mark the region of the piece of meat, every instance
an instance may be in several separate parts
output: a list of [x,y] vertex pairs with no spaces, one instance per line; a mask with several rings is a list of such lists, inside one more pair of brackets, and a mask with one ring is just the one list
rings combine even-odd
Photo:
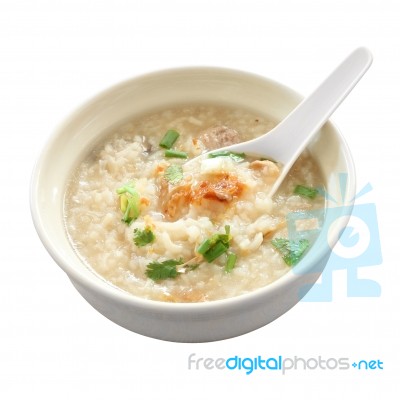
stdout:
[[244,184],[239,181],[236,176],[231,175],[227,174],[222,174],[209,180],[199,182],[193,189],[192,197],[194,202],[201,203],[202,199],[207,199],[216,200],[222,202],[230,202],[235,198],[240,196],[244,188]]
[[207,150],[212,150],[235,144],[240,142],[240,138],[239,133],[235,130],[226,126],[214,126],[216,127],[211,127],[201,132],[200,131],[199,139],[203,144]]
[[250,168],[260,171],[262,174],[272,178],[277,178],[279,175],[279,169],[277,165],[273,162],[269,160],[256,160],[250,163]]
[[191,184],[175,185],[171,185],[164,177],[160,177],[158,187],[159,185],[159,202],[162,213],[170,220],[175,220],[182,216],[182,215],[186,213],[191,200]]
[[[237,177],[229,174],[221,174],[206,181],[201,181],[194,185],[190,183],[186,183],[179,185],[172,185],[161,176],[158,181],[159,193],[159,204],[161,211],[169,221],[175,221],[180,218],[188,212],[190,204],[200,205],[210,212],[217,213],[221,212],[226,209],[226,205],[239,197],[245,188],[245,185],[239,181]],[[224,205],[221,210],[218,204]]]

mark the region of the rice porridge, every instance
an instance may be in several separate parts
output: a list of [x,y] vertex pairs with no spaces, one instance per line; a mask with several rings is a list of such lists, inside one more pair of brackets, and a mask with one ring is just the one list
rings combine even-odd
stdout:
[[323,183],[317,164],[307,152],[303,153],[272,200],[268,193],[279,174],[281,166],[272,160],[262,159],[246,154],[216,152],[187,164],[187,161],[205,152],[257,137],[273,128],[276,122],[262,115],[257,115],[247,110],[217,105],[188,105],[162,110],[133,119],[110,132],[106,139],[79,166],[72,176],[66,192],[64,208],[66,230],[76,252],[89,268],[115,286],[136,296],[154,300],[173,302],[203,302],[238,296],[269,284],[288,272],[304,255],[312,244],[304,240],[294,243],[288,239],[286,216],[289,212],[324,208],[324,197],[318,193]]

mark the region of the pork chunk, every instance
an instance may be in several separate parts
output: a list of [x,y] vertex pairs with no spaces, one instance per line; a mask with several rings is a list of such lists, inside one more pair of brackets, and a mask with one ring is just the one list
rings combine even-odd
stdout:
[[279,171],[280,173],[279,167],[273,162],[269,160],[256,160],[250,163],[250,168],[256,170],[261,171],[261,173],[267,176],[269,176],[273,178],[277,178],[279,175]]
[[241,142],[239,134],[236,130],[222,125],[208,128],[200,133],[199,139],[203,144],[207,150],[212,150],[235,144]]
[[158,182],[159,190],[159,199],[160,207],[163,213],[168,220],[173,221],[177,220],[184,215],[187,211],[191,198],[191,187],[189,184],[177,185],[172,185],[167,182],[163,177],[160,177]]

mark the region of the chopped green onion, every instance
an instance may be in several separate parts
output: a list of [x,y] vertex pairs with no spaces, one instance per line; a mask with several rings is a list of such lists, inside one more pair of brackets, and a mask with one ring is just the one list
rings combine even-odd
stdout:
[[225,244],[229,245],[229,241],[231,240],[230,233],[230,226],[226,224],[225,229],[225,234],[222,234],[218,233],[214,234],[210,237],[204,240],[197,250],[198,253],[204,255],[205,251],[206,252],[219,241]]
[[207,239],[203,241],[198,248],[197,251],[199,254],[203,255],[209,250],[212,245],[212,243],[210,239]]
[[162,139],[159,144],[159,146],[164,148],[167,149],[171,149],[171,148],[174,144],[180,135],[179,134],[176,130],[168,130]]
[[225,272],[231,272],[235,266],[237,258],[237,255],[234,253],[229,253],[227,259],[225,266]]
[[132,221],[137,219],[140,213],[140,195],[134,187],[134,183],[128,183],[115,191],[120,195],[120,208],[123,213],[122,221],[129,225]]
[[134,186],[134,182],[129,182],[131,183],[125,184],[125,185],[121,187],[116,190],[117,194],[129,193],[132,195],[137,192]]
[[165,152],[165,157],[172,158],[177,158],[186,159],[188,158],[188,154],[186,152],[169,149],[168,148]]
[[210,263],[227,251],[229,249],[231,237],[230,234],[230,226],[226,224],[225,229],[225,234],[221,234],[217,233],[206,239],[201,243],[197,250],[197,252],[203,256],[206,261]]
[[138,193],[136,192],[135,194],[128,197],[127,198],[127,206],[125,212],[123,216],[122,221],[128,224],[129,225],[132,221],[137,219],[140,213],[140,197]]
[[246,154],[244,153],[240,153],[228,151],[217,151],[219,152],[210,153],[208,156],[208,158],[214,158],[223,156],[232,158],[234,161],[239,162],[243,161],[246,157]]
[[230,246],[220,241],[218,241],[218,242],[203,254],[203,256],[207,262],[211,263],[212,262],[227,251],[229,247]]
[[313,199],[317,196],[318,192],[318,190],[317,189],[301,185],[297,185],[294,190],[294,194],[297,194],[303,197],[310,198],[308,199]]

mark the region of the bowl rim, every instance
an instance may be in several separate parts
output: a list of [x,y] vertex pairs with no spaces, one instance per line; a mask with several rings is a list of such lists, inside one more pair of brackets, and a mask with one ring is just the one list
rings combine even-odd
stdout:
[[[201,313],[213,311],[231,311],[262,301],[278,292],[298,280],[301,275],[293,273],[293,269],[304,265],[306,260],[310,267],[319,262],[327,255],[326,251],[314,251],[314,259],[306,256],[295,267],[273,282],[250,292],[233,297],[203,302],[187,303],[175,303],[143,298],[127,292],[108,282],[95,271],[91,270],[92,275],[90,278],[73,265],[69,264],[58,250],[56,245],[48,234],[42,218],[38,201],[38,182],[49,151],[62,133],[64,128],[72,121],[76,119],[85,109],[90,107],[104,97],[109,96],[128,85],[163,75],[176,74],[183,72],[213,72],[226,73],[240,77],[263,81],[292,97],[299,102],[304,97],[291,88],[270,78],[254,73],[231,68],[208,66],[183,66],[158,70],[134,76],[107,87],[82,103],[58,125],[48,139],[34,165],[30,183],[30,207],[33,224],[42,243],[52,258],[74,283],[87,288],[91,291],[109,299],[130,305],[145,312],[151,312],[173,314],[178,311],[184,314]],[[334,131],[337,138],[340,143],[346,166],[349,179],[348,184],[349,195],[350,199],[346,205],[353,207],[356,188],[355,169],[354,162],[348,145],[341,132],[332,121],[328,120],[327,124]],[[82,261],[82,265],[89,269]]]

